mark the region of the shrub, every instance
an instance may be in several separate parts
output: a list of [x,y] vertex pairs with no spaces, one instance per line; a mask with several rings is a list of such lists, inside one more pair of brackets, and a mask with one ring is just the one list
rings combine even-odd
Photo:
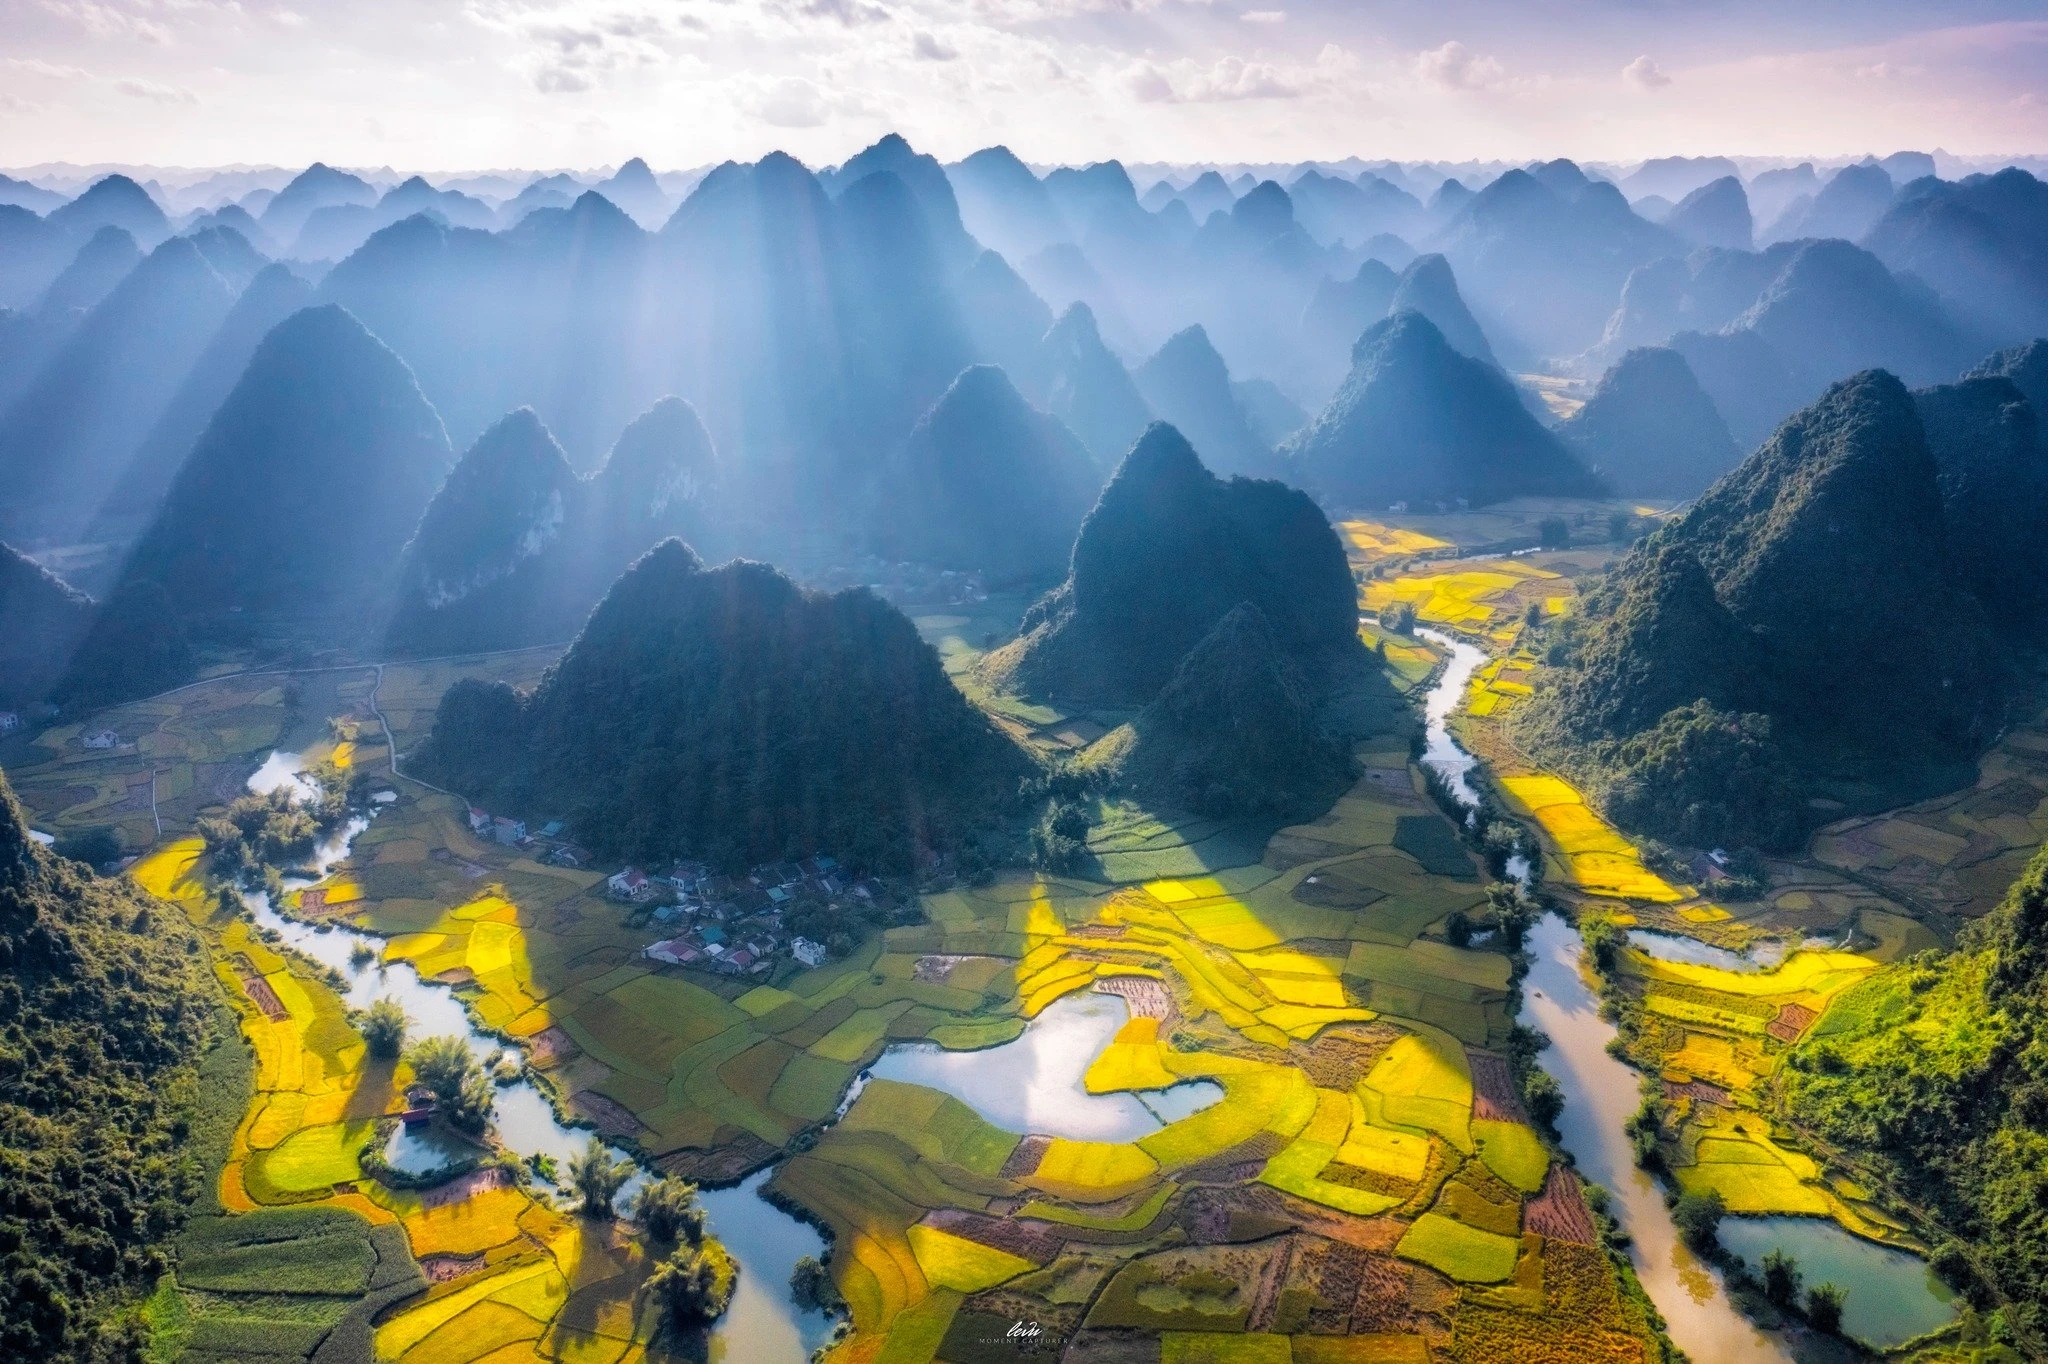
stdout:
[[1562,1112],[1564,1101],[1563,1090],[1554,1077],[1544,1070],[1536,1069],[1531,1072],[1523,1087],[1524,1104],[1533,1120],[1541,1128],[1552,1129]]
[[1416,614],[1414,606],[1410,603],[1396,601],[1381,608],[1378,619],[1382,629],[1394,634],[1412,637],[1416,624]]
[[1809,1322],[1816,1330],[1832,1335],[1840,1333],[1846,1290],[1831,1282],[1824,1282],[1808,1289],[1806,1301],[1806,1315]]
[[374,1001],[361,1020],[360,1030],[371,1056],[383,1059],[395,1059],[402,1054],[407,1030],[410,1021],[402,1006],[394,997],[386,996]]
[[1696,1251],[1705,1252],[1717,1244],[1718,1227],[1725,1213],[1724,1199],[1716,1189],[1703,1192],[1688,1192],[1681,1194],[1672,1210],[1673,1221],[1684,1241]]
[[686,1238],[693,1245],[703,1240],[706,1214],[698,1200],[698,1189],[694,1183],[675,1177],[664,1177],[648,1185],[636,1199],[633,1216],[648,1239],[664,1243],[676,1243]]
[[1792,1311],[1797,1309],[1801,1292],[1801,1275],[1796,1258],[1776,1248],[1765,1253],[1762,1262],[1763,1288],[1766,1298],[1781,1310]]
[[814,1257],[805,1255],[796,1262],[791,1275],[790,1288],[794,1300],[802,1308],[829,1311],[839,1306],[843,1300],[822,1263]]
[[1561,516],[1544,517],[1538,524],[1537,533],[1539,547],[1549,549],[1560,549],[1569,547],[1571,539],[1569,523]]
[[687,1333],[716,1320],[729,1306],[739,1269],[720,1241],[709,1239],[698,1245],[682,1247],[658,1265],[647,1281],[648,1293],[659,1306],[665,1321],[673,1334]]
[[492,1084],[461,1036],[448,1035],[425,1039],[415,1044],[407,1054],[418,1081],[432,1092],[443,1116],[452,1124],[464,1130],[480,1134],[488,1125],[495,1098]]
[[614,1157],[599,1136],[592,1135],[581,1153],[571,1158],[569,1166],[570,1183],[579,1196],[581,1211],[588,1216],[607,1218],[613,1215],[612,1201],[631,1173],[629,1162]]
[[122,851],[120,842],[111,830],[103,827],[94,827],[57,839],[52,848],[57,855],[82,863],[97,869],[119,859]]

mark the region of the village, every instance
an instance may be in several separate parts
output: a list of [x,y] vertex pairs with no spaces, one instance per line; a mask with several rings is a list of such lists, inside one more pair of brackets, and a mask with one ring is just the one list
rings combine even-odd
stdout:
[[[903,911],[915,912],[913,891],[870,877],[852,876],[833,856],[821,855],[801,860],[764,863],[738,875],[715,873],[706,863],[682,860],[655,871],[632,864],[609,875],[604,883],[606,897],[629,908],[626,922],[662,935],[641,951],[651,961],[728,976],[770,977],[819,966],[849,951],[870,924],[890,923]],[[483,839],[526,850],[544,865],[589,867],[593,854],[567,839],[563,821],[550,821],[531,833],[524,821],[493,815],[472,805],[467,815],[471,830]]]

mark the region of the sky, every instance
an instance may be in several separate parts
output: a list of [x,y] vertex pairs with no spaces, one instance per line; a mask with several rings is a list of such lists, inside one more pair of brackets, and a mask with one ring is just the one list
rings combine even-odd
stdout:
[[2048,152],[2048,3],[2040,0],[327,0],[0,0],[0,166],[114,162],[170,166],[330,164],[443,171],[604,166],[638,155],[665,171],[786,150],[813,164],[834,163],[891,129],[946,160],[1000,142],[1032,161],[1258,162],[1345,158],[1628,161],[1659,155],[1839,156],[1941,147],[1960,156]]

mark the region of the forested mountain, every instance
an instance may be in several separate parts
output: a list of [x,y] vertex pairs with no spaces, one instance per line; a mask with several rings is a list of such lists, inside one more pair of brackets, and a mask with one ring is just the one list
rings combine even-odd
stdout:
[[155,521],[135,547],[123,583],[155,582],[167,590],[181,618],[200,619],[237,609],[254,613],[361,612],[367,595],[384,581],[452,461],[441,424],[403,362],[340,307],[323,306],[298,311],[270,332],[178,472]]
[[1735,465],[1740,454],[1719,412],[1699,384],[1682,355],[1672,349],[1647,347],[1629,350],[1604,375],[1586,404],[1556,428],[1561,439],[1620,497],[1691,498]]
[[155,905],[126,881],[101,880],[79,864],[55,857],[31,840],[10,786],[0,777],[0,1054],[0,1150],[6,1153],[6,1189],[0,1200],[0,1240],[8,1249],[0,1277],[0,1356],[21,1360],[129,1358],[137,1334],[114,1321],[116,1307],[149,1294],[165,1267],[163,1245],[182,1223],[201,1176],[187,1143],[195,1061],[210,1033],[217,994],[203,955],[182,918]]
[[0,709],[20,710],[45,697],[66,672],[72,654],[91,622],[92,600],[9,545],[0,542]]
[[1848,241],[1858,240],[1875,224],[1891,202],[1894,186],[1891,176],[1879,165],[1850,165],[1839,170],[1810,198],[1795,199],[1760,235],[1764,242],[1830,238]]
[[1091,747],[1085,762],[1134,794],[1215,818],[1246,815],[1302,817],[1322,812],[1349,783],[1353,772],[1344,744],[1317,729],[1314,690],[1276,638],[1263,611],[1247,602],[1230,609],[1183,658],[1162,691],[1134,719]]
[[1326,408],[1278,452],[1291,478],[1331,502],[1348,507],[1376,507],[1399,501],[1485,504],[1523,495],[1590,495],[1599,483],[1527,410],[1500,369],[1454,350],[1431,322],[1415,312],[1400,312],[1371,327],[1354,346],[1351,372]]
[[528,697],[500,684],[458,683],[442,700],[430,738],[414,760],[421,773],[496,809],[566,815],[580,838],[609,855],[643,858],[698,856],[732,870],[775,858],[824,853],[876,870],[909,871],[921,849],[947,847],[1013,798],[1030,762],[947,679],[934,652],[899,611],[861,588],[833,595],[806,592],[769,566],[738,560],[708,571],[680,541],[667,541],[648,553],[615,583],[570,649]]
[[1432,253],[1415,257],[1400,274],[1383,315],[1390,316],[1403,310],[1416,312],[1429,320],[1453,348],[1469,357],[1497,367],[1498,361],[1490,344],[1462,298],[1449,262],[1441,255]]
[[1027,610],[1020,638],[989,656],[983,668],[994,685],[1062,701],[1139,707],[1153,700],[1176,672],[1183,657],[1233,608],[1248,601],[1265,615],[1279,650],[1314,681],[1357,647],[1355,593],[1341,544],[1309,497],[1273,481],[1216,478],[1175,428],[1155,422],[1134,446],[1080,528],[1067,581]]
[[2039,420],[2048,421],[2048,338],[2038,338],[2024,344],[2002,350],[1990,356],[1967,372],[1964,378],[2001,377],[2010,379],[2028,400]]
[[627,427],[600,471],[579,479],[550,433],[530,408],[503,417],[463,455],[427,508],[403,555],[395,611],[385,639],[395,653],[436,654],[485,651],[569,639],[624,567],[664,538],[709,530],[707,501],[717,473],[709,441],[688,405],[669,397]]
[[1000,368],[979,365],[964,371],[899,448],[881,458],[871,491],[874,549],[885,558],[981,572],[997,583],[1054,578],[1065,568],[1075,533],[1103,483],[1099,465],[1059,420],[1030,406]]
[[1693,190],[1680,200],[1662,222],[1663,226],[1688,242],[1704,246],[1748,251],[1752,245],[1753,225],[1749,203],[1739,178],[1730,174]]
[[2048,619],[2048,580],[2033,567],[2048,560],[2048,459],[2038,410],[2008,377],[1976,377],[1915,392],[1915,404],[1937,469],[1952,558],[1959,577],[1993,619],[2022,626],[2038,626]]
[[1953,565],[1939,472],[1911,395],[1895,377],[1873,370],[1836,385],[1700,497],[1691,510],[1641,542],[1583,601],[1576,655],[1561,681],[1523,714],[1525,738],[1596,786],[1623,825],[1695,845],[1787,842],[1812,815],[1802,804],[1813,783],[1842,772],[1882,775],[1967,754],[1996,728],[2006,677],[1985,616]]
[[1909,272],[1928,283],[1961,316],[1993,343],[2008,343],[2048,332],[2048,184],[2015,167],[1987,176],[1969,176],[1954,184],[1928,178],[1903,186],[1863,243],[1895,272]]

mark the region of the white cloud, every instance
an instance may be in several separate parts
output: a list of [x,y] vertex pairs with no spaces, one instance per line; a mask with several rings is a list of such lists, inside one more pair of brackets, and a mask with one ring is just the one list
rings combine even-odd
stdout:
[[945,62],[953,61],[959,57],[958,50],[945,44],[928,32],[920,31],[915,35],[912,46],[913,55],[919,60]]
[[125,78],[114,81],[114,88],[121,93],[136,98],[167,105],[193,105],[198,103],[197,96],[189,90],[143,79]]
[[83,80],[90,79],[89,73],[79,67],[48,62],[37,58],[5,58],[0,62],[10,69],[50,79],[65,80]]
[[1285,22],[1287,15],[1285,10],[1249,10],[1238,15],[1241,22],[1265,25],[1277,25]]
[[779,128],[804,128],[822,126],[832,110],[823,90],[812,81],[799,77],[784,77],[771,83],[748,102],[749,111],[764,122]]
[[169,42],[169,33],[163,24],[139,12],[142,6],[119,3],[102,3],[98,0],[42,0],[43,8],[82,26],[96,38],[129,38],[159,44]]
[[1475,54],[1460,41],[1451,40],[1434,49],[1420,53],[1415,60],[1415,70],[1425,81],[1446,89],[1461,90],[1481,90],[1497,86],[1503,82],[1505,74],[1500,62],[1492,56]]
[[1184,58],[1164,63],[1142,58],[1123,71],[1124,89],[1140,103],[1188,104],[1297,99],[1325,86],[1356,65],[1350,53],[1333,44],[1326,44],[1312,65],[1226,56],[1208,65]]
[[1637,57],[1623,69],[1622,76],[1630,85],[1645,91],[1664,88],[1672,85],[1672,78],[1661,69],[1647,54]]

